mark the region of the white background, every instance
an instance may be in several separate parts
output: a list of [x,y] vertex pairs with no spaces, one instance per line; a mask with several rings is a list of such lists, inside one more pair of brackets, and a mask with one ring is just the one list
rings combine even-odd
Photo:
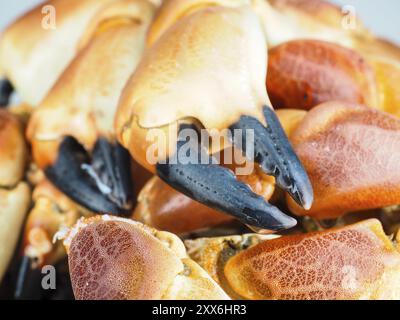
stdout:
[[[395,41],[400,45],[400,0],[331,0],[341,5],[351,5],[355,7],[357,13],[362,19],[368,27],[372,29],[377,34]],[[40,0],[0,0],[0,31],[17,16],[38,3],[43,2]]]

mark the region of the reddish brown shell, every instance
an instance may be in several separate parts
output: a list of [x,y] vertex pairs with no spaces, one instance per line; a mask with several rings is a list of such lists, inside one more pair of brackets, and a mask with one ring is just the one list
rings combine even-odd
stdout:
[[105,223],[100,219],[91,223],[79,231],[72,240],[69,250],[69,263],[71,279],[75,297],[81,299],[160,299],[161,295],[172,282],[177,273],[181,271],[182,265],[179,259],[159,241],[143,229],[130,223],[119,221],[109,221]]
[[267,83],[267,90],[274,108],[295,108],[308,110],[321,103],[334,100],[365,104],[372,107],[378,107],[374,71],[361,55],[354,51],[333,43],[311,40],[295,40],[283,44],[271,49],[269,53]]
[[378,208],[400,204],[400,120],[388,114],[362,106],[346,103],[332,102],[323,104],[310,111],[291,136],[291,141],[310,178],[314,192],[314,203],[309,211],[304,210],[288,199],[290,210],[299,215],[307,215],[320,219],[335,218],[349,212]]

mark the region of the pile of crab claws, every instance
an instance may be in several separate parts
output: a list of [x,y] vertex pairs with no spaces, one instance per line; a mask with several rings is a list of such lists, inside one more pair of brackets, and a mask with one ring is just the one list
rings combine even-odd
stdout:
[[373,218],[351,225],[325,231],[263,239],[258,235],[237,236],[190,240],[185,241],[189,255],[207,271],[233,299],[294,299],[298,300],[339,299],[400,299],[400,254],[384,232],[379,221]]
[[[320,219],[334,219],[350,212],[399,204],[399,121],[388,115],[353,103],[359,103],[399,116],[399,48],[374,37],[359,22],[354,30],[344,30],[338,24],[343,16],[340,8],[319,0],[300,1],[196,0],[165,1],[147,36],[148,51],[121,96],[121,91],[141,56],[145,30],[153,17],[153,8],[147,4],[162,2],[157,0],[101,2],[90,0],[75,6],[59,3],[64,18],[58,27],[68,40],[62,45],[29,18],[40,15],[40,6],[6,30],[0,42],[1,69],[24,100],[36,106],[51,91],[42,107],[31,143],[35,160],[55,185],[83,207],[101,213],[129,215],[133,207],[129,155],[123,147],[113,143],[111,121],[103,126],[102,120],[111,119],[115,112],[117,97],[126,102],[116,116],[122,119],[124,139],[119,140],[143,166],[154,168],[143,160],[146,143],[135,129],[135,124],[144,132],[150,128],[160,128],[191,119],[205,128],[250,129],[256,131],[254,162],[267,174],[286,192],[289,210],[300,216],[308,215]],[[288,236],[246,235],[186,242],[188,254],[178,238],[127,219],[106,216],[80,220],[75,227],[60,233],[68,253],[75,296],[79,299],[222,299],[232,298],[273,299],[365,299],[400,298],[399,255],[377,220],[372,220],[329,231]],[[163,205],[150,207],[146,201],[161,201],[156,195],[144,195],[134,217],[150,225],[177,233],[212,227],[235,217],[257,232],[270,233],[293,227],[297,221],[269,203],[271,195],[262,195],[251,183],[233,174],[230,167],[219,166],[209,155],[210,163],[198,165],[159,163],[156,168],[158,182],[167,182],[176,189],[167,199],[184,199],[189,205],[180,207],[174,218],[186,213],[192,224],[174,223],[171,218],[156,225]],[[21,179],[26,154],[20,154],[9,172],[4,165],[0,173],[0,202],[5,205],[0,218],[0,239],[7,249],[0,253],[0,279],[14,249],[17,235],[30,202],[30,189]],[[29,244],[22,258],[15,297],[22,298],[28,295],[25,285],[33,286],[29,272],[38,270],[30,267],[58,257],[50,240],[61,219],[51,217],[53,202],[36,201],[25,229]],[[261,107],[269,103],[265,88],[266,43],[277,47],[270,50],[267,90],[275,107],[310,109],[320,103],[340,99],[314,108],[307,114],[281,111],[283,129],[271,107]],[[0,80],[0,107],[8,104],[14,88],[8,80]],[[3,136],[0,110],[0,151],[19,134]],[[3,173],[17,177],[15,183],[3,183]],[[237,147],[245,154],[250,141],[243,140]],[[47,215],[36,220],[35,209],[43,209]],[[295,38],[328,40],[333,43],[311,40],[287,41]],[[206,210],[196,218],[202,221],[191,219],[197,209]],[[69,23],[75,14],[80,17],[71,29]],[[70,66],[53,87],[62,70],[72,61]],[[202,148],[195,157],[209,156]],[[36,59],[42,55],[46,47],[46,59]],[[334,42],[356,49],[357,53]],[[42,45],[32,47],[38,38]],[[219,212],[230,213],[228,219]],[[29,36],[21,37],[30,28]],[[131,133],[132,141],[124,138]]]
[[389,114],[363,106],[342,102],[328,102],[320,105],[312,109],[303,119],[292,132],[290,138],[295,150],[305,167],[314,189],[314,203],[309,211],[305,211],[292,200],[288,198],[289,210],[298,215],[305,215],[320,219],[333,219],[351,212],[381,208],[398,204],[400,200],[400,190],[399,186],[400,176],[400,120]]
[[62,239],[68,253],[69,266],[73,290],[76,299],[99,299],[106,300],[121,299],[125,300],[136,299],[144,300],[153,299],[230,299],[227,295],[209,275],[192,260],[188,257],[182,241],[176,236],[167,232],[161,232],[129,219],[104,215],[86,219],[80,219],[74,227],[67,230],[60,231],[57,237]]

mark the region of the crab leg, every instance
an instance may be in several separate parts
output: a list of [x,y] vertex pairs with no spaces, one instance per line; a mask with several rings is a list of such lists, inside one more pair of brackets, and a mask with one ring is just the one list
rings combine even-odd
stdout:
[[0,79],[0,107],[4,107],[8,105],[9,103],[10,97],[14,90],[14,89],[11,83],[6,79]]
[[[168,161],[164,164],[159,163],[156,168],[159,177],[179,191],[195,200],[213,208],[234,216],[246,224],[256,227],[275,231],[290,228],[296,225],[296,220],[284,214],[277,208],[271,205],[260,196],[254,193],[248,185],[236,179],[235,175],[228,169],[218,165],[213,157],[207,155],[205,150],[199,145],[192,148],[198,150],[197,154],[191,153],[189,163],[183,163],[181,158],[176,156],[176,162]],[[181,134],[178,138],[177,149],[177,154],[187,142],[181,140]],[[203,162],[208,157],[208,163]],[[193,144],[198,142],[188,141]]]
[[[247,116],[242,116],[239,121],[230,127],[232,131],[239,129],[244,131],[249,129],[254,130],[254,158],[255,162],[259,163],[264,172],[275,177],[278,185],[290,194],[291,197],[301,206],[307,210],[310,208],[313,201],[313,193],[310,181],[304,169],[297,156],[294,152],[282,127],[274,111],[268,107],[264,107],[263,111],[267,126],[266,128],[260,121],[255,118]],[[242,141],[238,146],[246,153],[247,146],[246,135],[242,135]]]
[[92,159],[89,156],[87,152],[83,147],[75,138],[69,136],[64,139],[59,148],[59,153],[56,162],[45,169],[45,173],[50,181],[73,200],[94,212],[109,213],[120,215],[124,215],[130,212],[132,205],[131,201],[130,160],[129,154],[118,144],[114,145],[102,138],[98,139],[94,148]]

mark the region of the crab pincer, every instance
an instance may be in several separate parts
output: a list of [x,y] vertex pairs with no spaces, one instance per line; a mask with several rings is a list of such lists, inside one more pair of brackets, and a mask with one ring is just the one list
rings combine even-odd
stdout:
[[[115,123],[118,140],[136,160],[173,187],[191,198],[218,210],[232,215],[250,226],[275,231],[292,227],[296,224],[295,219],[289,217],[257,195],[245,184],[239,181],[232,172],[220,165],[215,155],[232,145],[246,154],[247,159],[256,163],[268,174],[275,177],[278,185],[288,192],[305,210],[311,206],[313,194],[310,182],[299,160],[293,151],[275,113],[271,107],[265,86],[267,49],[262,27],[251,7],[247,6],[230,7],[219,5],[196,8],[172,23],[157,39],[153,39],[145,55],[124,90],[120,103]],[[206,147],[202,138],[198,140],[190,134],[205,131],[212,139],[216,129],[225,138],[222,144],[212,143]],[[158,132],[165,134],[165,143],[158,144],[156,159],[149,159],[149,151],[152,147],[150,136]],[[160,23],[156,19],[150,32],[150,36]],[[158,16],[163,17],[163,6]],[[185,158],[188,149],[193,151]]]
[[131,167],[131,156],[114,138],[113,120],[119,97],[126,82],[134,70],[142,54],[144,47],[144,36],[156,9],[148,0],[118,0],[104,4],[93,18],[82,36],[85,45],[60,77],[34,113],[29,123],[27,134],[30,141],[35,162],[45,173],[47,178],[60,190],[74,201],[92,212],[125,215],[130,214],[133,206]]

